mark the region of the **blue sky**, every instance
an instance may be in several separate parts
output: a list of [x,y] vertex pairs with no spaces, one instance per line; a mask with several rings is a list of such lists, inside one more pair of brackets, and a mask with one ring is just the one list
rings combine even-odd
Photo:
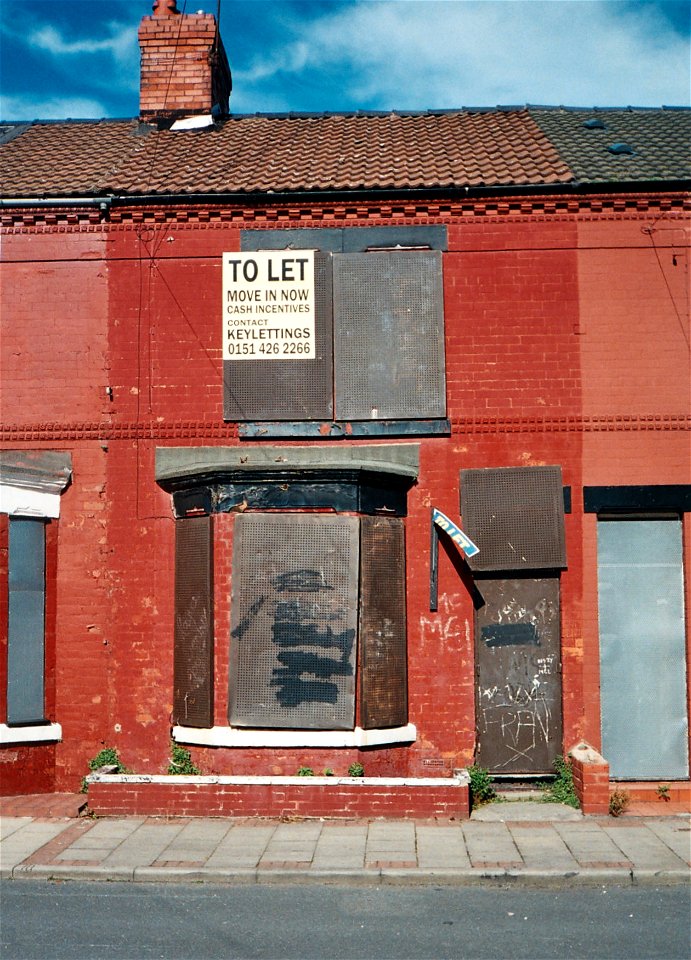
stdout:
[[[533,103],[581,106],[688,105],[690,100],[690,0],[354,0],[221,0],[221,31],[233,74],[232,113],[300,111],[410,110]],[[137,115],[139,58],[137,28],[141,17],[150,13],[152,0],[0,0],[0,119],[128,117]],[[217,0],[178,0],[179,10],[216,12]]]

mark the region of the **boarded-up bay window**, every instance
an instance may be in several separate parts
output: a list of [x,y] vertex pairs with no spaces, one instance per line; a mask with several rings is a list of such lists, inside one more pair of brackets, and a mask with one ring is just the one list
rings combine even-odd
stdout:
[[[407,722],[407,674],[405,602],[405,551],[403,522],[399,518],[342,516],[285,512],[240,514],[236,517],[233,541],[229,695],[229,722],[234,727],[328,730],[404,726]],[[187,596],[177,590],[175,674],[176,719],[182,725],[212,726],[208,697],[193,721],[190,711],[213,685],[208,627],[211,607],[202,601],[212,585],[204,583],[210,551],[204,538],[210,518],[178,520],[178,528],[191,527],[177,537],[176,583],[188,583]],[[191,577],[195,565],[202,571]]]

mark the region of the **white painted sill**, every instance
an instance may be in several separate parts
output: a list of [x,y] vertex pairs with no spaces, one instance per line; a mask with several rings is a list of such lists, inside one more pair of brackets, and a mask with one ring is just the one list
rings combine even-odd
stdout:
[[173,727],[172,736],[176,742],[199,746],[239,748],[250,747],[299,748],[353,748],[415,742],[417,734],[415,724],[409,724],[403,727],[365,730],[358,727],[351,731],[272,730],[237,728],[217,726],[210,728],[195,728],[177,725]]
[[91,773],[86,778],[87,783],[97,783],[129,785],[150,784],[174,788],[187,785],[202,786],[224,785],[233,786],[250,786],[272,785],[281,787],[294,786],[304,789],[322,787],[354,786],[359,788],[374,787],[398,788],[407,787],[438,788],[440,786],[461,788],[469,785],[469,776],[465,770],[454,771],[452,777],[406,777],[402,778],[388,777],[261,776],[205,775],[164,775]]
[[33,744],[39,744],[49,742],[58,742],[62,740],[62,729],[60,724],[54,723],[33,726],[15,727],[0,723],[0,745]]

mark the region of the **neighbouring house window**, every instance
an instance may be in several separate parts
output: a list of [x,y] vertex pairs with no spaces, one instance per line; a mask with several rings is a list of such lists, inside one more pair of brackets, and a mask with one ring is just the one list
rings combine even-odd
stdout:
[[61,740],[62,733],[60,724],[50,719],[54,703],[53,671],[45,668],[53,659],[57,548],[61,496],[70,483],[72,474],[71,454],[63,451],[26,450],[2,450],[0,454],[0,524],[3,559],[0,581],[2,585],[2,632],[7,638],[6,657],[3,649],[2,675],[7,678],[0,695],[0,744],[39,743]]
[[[314,266],[316,291],[315,354],[312,358],[228,359],[224,360],[224,418],[239,421],[405,421],[441,419],[446,416],[442,251],[435,249],[376,249],[339,252],[327,247],[317,231],[308,231],[308,239],[290,234],[290,243],[317,243]],[[300,250],[292,247],[290,252],[299,258]],[[387,241],[377,233],[376,240],[382,244]],[[414,235],[402,239],[412,244]]]
[[44,688],[45,662],[45,535],[46,520],[10,517],[9,522],[8,549],[8,641],[7,664],[7,725],[40,724],[45,721]]

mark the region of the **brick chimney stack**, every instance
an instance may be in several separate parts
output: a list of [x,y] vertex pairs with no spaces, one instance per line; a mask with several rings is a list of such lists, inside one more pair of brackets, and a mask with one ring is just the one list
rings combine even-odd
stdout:
[[140,98],[140,118],[148,121],[216,113],[227,114],[231,83],[230,70],[214,15],[199,13],[182,15],[177,8],[176,0],[154,0],[152,16],[143,17],[139,30],[139,41],[141,52]]

